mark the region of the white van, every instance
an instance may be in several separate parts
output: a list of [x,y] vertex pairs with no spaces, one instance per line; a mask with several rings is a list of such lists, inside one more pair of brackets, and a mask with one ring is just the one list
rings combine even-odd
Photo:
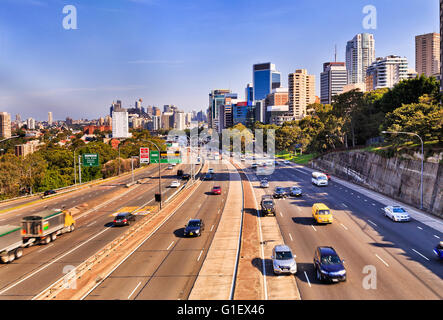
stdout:
[[328,184],[328,179],[326,175],[322,173],[318,172],[313,172],[312,175],[312,183],[318,186],[327,186]]

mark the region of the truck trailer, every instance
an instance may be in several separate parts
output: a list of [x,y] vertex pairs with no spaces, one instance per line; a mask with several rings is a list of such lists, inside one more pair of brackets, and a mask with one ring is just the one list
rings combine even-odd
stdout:
[[57,210],[56,211],[50,210],[46,210],[35,215],[23,217],[22,222],[22,234],[23,242],[34,241],[39,243],[48,244],[52,241],[56,240],[57,236],[64,233],[74,231],[75,227],[75,221],[69,212]]
[[2,263],[9,263],[15,260],[20,258],[23,254],[23,242],[21,234],[21,226],[6,225],[4,226],[0,226],[0,258]]

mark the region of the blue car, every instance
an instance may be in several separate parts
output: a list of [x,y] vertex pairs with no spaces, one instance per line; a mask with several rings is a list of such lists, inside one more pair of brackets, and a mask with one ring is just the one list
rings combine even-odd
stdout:
[[439,245],[436,246],[433,251],[434,251],[434,252],[437,256],[439,259],[443,259],[443,241],[440,241]]
[[339,282],[346,281],[346,270],[344,266],[344,260],[341,260],[336,251],[331,247],[318,247],[315,252],[314,257],[314,268],[316,272],[316,277],[318,281]]

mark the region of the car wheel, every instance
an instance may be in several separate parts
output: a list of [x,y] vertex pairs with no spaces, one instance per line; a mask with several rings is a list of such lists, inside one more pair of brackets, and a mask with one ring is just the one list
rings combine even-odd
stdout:
[[52,241],[51,240],[50,236],[48,236],[44,239],[43,243],[44,241],[44,244],[48,244]]
[[50,238],[51,236],[51,241],[55,241],[57,237],[56,233],[55,233],[51,234]]
[[23,253],[23,249],[21,248],[17,248],[15,251],[15,258],[18,259],[21,257],[22,257]]

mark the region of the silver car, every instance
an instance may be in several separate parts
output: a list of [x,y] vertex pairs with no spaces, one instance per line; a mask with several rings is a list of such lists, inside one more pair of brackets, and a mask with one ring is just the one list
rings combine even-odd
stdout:
[[297,266],[295,260],[296,256],[292,254],[291,250],[288,246],[284,245],[278,245],[273,248],[272,254],[273,270],[275,274],[296,274],[297,270]]
[[268,188],[269,186],[269,182],[267,180],[263,179],[262,181],[261,179],[260,186],[262,188]]

